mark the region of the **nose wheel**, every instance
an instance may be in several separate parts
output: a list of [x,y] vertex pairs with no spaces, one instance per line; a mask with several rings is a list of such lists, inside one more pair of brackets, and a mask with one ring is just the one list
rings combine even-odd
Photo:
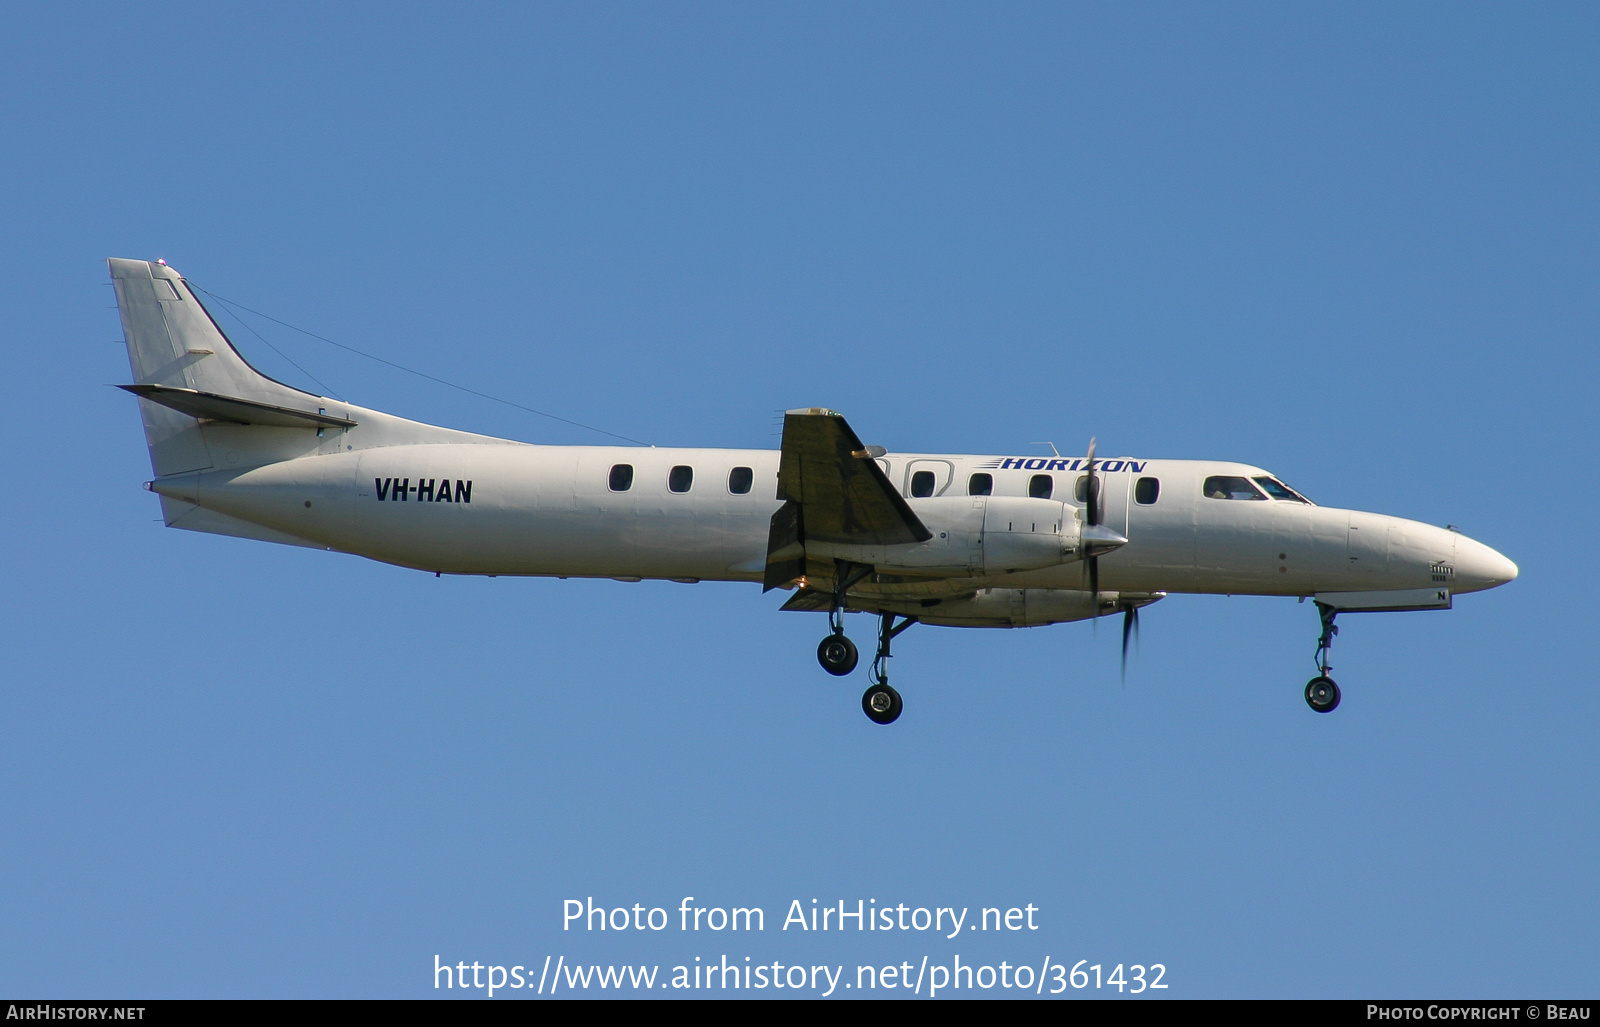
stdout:
[[1339,705],[1341,694],[1337,684],[1330,678],[1325,675],[1320,675],[1310,680],[1305,689],[1305,700],[1312,710],[1321,713],[1331,712]]

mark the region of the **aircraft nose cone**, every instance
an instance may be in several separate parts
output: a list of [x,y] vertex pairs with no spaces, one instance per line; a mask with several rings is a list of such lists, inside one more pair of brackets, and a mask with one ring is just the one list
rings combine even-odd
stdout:
[[1453,591],[1459,593],[1485,590],[1510,582],[1518,576],[1517,565],[1493,548],[1461,535],[1456,543],[1456,572]]

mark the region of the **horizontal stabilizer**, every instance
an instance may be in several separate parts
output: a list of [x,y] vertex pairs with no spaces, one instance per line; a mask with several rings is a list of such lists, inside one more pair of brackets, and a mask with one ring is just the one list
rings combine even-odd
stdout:
[[193,417],[250,425],[309,428],[351,428],[356,421],[319,412],[297,410],[271,404],[223,396],[192,389],[150,384],[118,386],[130,393]]

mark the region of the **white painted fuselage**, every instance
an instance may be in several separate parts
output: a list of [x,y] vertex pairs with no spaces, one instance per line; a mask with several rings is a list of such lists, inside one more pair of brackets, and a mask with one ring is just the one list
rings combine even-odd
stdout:
[[[160,478],[151,486],[164,496],[319,546],[421,570],[461,574],[760,582],[765,563],[769,521],[781,503],[776,497],[779,452],[771,450],[540,446],[474,436],[426,444],[364,445],[363,433],[407,434],[408,423],[376,412],[340,407],[359,423],[311,442],[304,429],[211,425],[209,449],[225,457],[230,433],[251,433],[251,456],[258,456],[263,432],[281,433],[290,458],[251,466],[217,467]],[[1249,465],[1208,461],[1107,459],[1100,462],[1105,524],[1130,540],[1101,559],[1101,588],[1122,591],[1306,596],[1320,593],[1420,589],[1446,583],[1455,594],[1491,587],[1515,577],[1515,566],[1490,548],[1451,530],[1394,517],[1271,498],[1249,500],[1208,498],[1201,486],[1210,477],[1267,478],[1269,471]],[[983,573],[966,556],[983,545],[981,526],[964,522],[963,514],[988,497],[967,494],[973,473],[989,474],[993,497],[1023,497],[1040,474],[1052,478],[1051,499],[1068,519],[1082,517],[1075,492],[1083,460],[1028,461],[1046,468],[998,468],[1006,458],[959,455],[885,454],[879,462],[936,537],[915,547],[930,554],[927,578],[959,578],[961,588],[1083,589],[1081,562],[1011,572]],[[914,467],[938,470],[934,496],[912,497]],[[1143,477],[1160,482],[1153,503],[1138,503],[1133,483]],[[743,495],[729,490],[734,468],[749,468],[752,485]],[[668,481],[675,466],[692,469],[687,490],[672,492]],[[626,491],[610,488],[613,466],[633,468]],[[416,424],[419,435],[443,431]]]

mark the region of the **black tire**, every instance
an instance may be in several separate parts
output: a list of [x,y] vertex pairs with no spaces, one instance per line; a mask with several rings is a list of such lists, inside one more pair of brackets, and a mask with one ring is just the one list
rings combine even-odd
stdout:
[[863,710],[869,719],[878,724],[885,725],[893,723],[900,715],[903,709],[903,702],[898,692],[887,684],[874,684],[863,693],[862,704]]
[[846,676],[854,671],[858,663],[859,655],[856,646],[844,634],[831,634],[822,640],[817,649],[817,657],[824,670],[836,676]]
[[1329,713],[1338,707],[1341,699],[1341,693],[1336,683],[1328,676],[1318,676],[1309,681],[1305,690],[1305,700],[1312,710],[1321,713]]

